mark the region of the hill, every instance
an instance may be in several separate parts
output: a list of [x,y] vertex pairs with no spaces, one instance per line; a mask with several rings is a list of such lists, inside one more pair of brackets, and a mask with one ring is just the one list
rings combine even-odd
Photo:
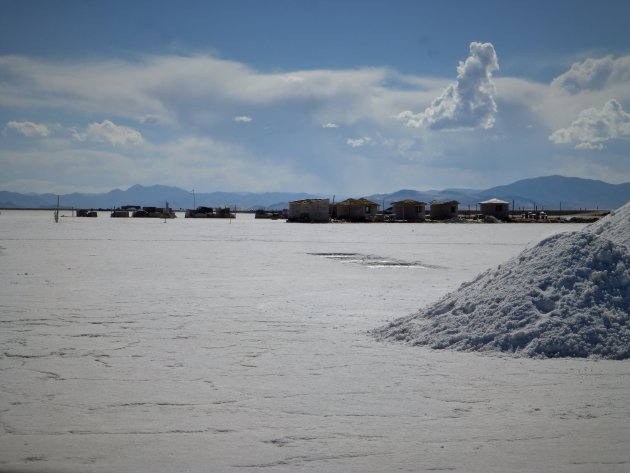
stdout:
[[[91,194],[73,193],[60,196],[61,206],[67,208],[112,208],[124,205],[161,206],[168,202],[173,209],[185,209],[203,205],[211,207],[226,206],[245,210],[263,208],[287,208],[289,201],[303,199],[321,197],[305,193],[274,192],[262,193],[238,192],[225,192],[195,193],[176,187],[157,185],[149,186],[135,185],[126,190],[115,189],[109,192],[101,194]],[[0,208],[55,208],[57,200],[57,196],[53,194],[23,194],[12,192],[0,191]]]
[[[510,184],[482,190],[476,189],[451,189],[423,191],[404,189],[391,193],[354,197],[365,197],[387,207],[394,201],[412,199],[427,202],[457,200],[462,208],[473,207],[480,202],[494,197],[508,201],[516,208],[532,209],[537,208],[573,210],[580,209],[615,209],[630,201],[630,183],[611,184],[596,180],[559,176],[548,176],[521,180]],[[183,209],[202,205],[211,207],[224,206],[246,210],[257,209],[285,209],[291,200],[327,197],[305,193],[275,192],[260,193],[244,192],[222,192],[196,193],[176,187],[157,185],[149,186],[135,185],[126,190],[117,189],[101,194],[72,193],[60,196],[61,206],[69,208],[110,208],[125,205],[162,206],[167,200],[172,208]],[[56,206],[57,196],[53,194],[28,194],[0,191],[0,208],[52,208]],[[337,201],[345,197],[338,196]]]
[[480,202],[492,198],[497,198],[507,201],[516,208],[532,209],[536,206],[538,208],[574,210],[581,209],[615,209],[630,201],[630,183],[618,184],[610,184],[602,181],[555,175],[521,180],[510,184],[482,190],[468,189],[452,189],[423,191],[403,190],[388,194],[376,194],[366,197],[381,204],[385,202],[386,207],[396,200],[411,199],[427,202],[457,200],[462,208],[468,206],[472,208]]
[[618,184],[611,184],[596,180],[554,175],[545,177],[521,180],[509,185],[495,187],[482,192],[481,195],[488,198],[497,197],[510,202],[513,200],[519,202],[516,206],[530,207],[543,205],[547,208],[556,208],[575,209],[586,208],[615,209],[630,201],[630,183]]

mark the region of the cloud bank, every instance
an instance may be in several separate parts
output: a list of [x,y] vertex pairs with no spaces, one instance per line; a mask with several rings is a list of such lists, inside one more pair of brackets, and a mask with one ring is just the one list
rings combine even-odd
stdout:
[[558,130],[548,137],[555,144],[575,144],[575,149],[604,149],[604,142],[617,138],[630,138],[630,115],[624,111],[622,105],[615,100],[609,100],[602,109],[590,108],[582,111],[576,120],[572,122],[570,126]]
[[492,73],[499,69],[497,56],[492,43],[485,43],[471,42],[470,47],[470,55],[464,62],[460,62],[457,69],[458,73],[457,82],[448,86],[441,96],[434,100],[431,105],[418,115],[406,110],[398,115],[399,119],[406,120],[406,125],[412,127],[427,127],[434,130],[470,128],[491,128],[494,124],[497,107],[495,100],[496,88],[492,78]]
[[[470,54],[457,67],[457,80],[405,74],[388,67],[275,71],[260,71],[241,63],[201,54],[144,56],[129,60],[47,61],[20,56],[0,56],[0,99],[5,133],[0,133],[0,169],[7,170],[0,178],[0,187],[8,188],[13,183],[57,180],[70,188],[79,181],[60,171],[69,158],[82,163],[84,189],[157,182],[197,188],[237,190],[287,190],[360,193],[401,188],[474,187],[548,174],[576,175],[614,182],[630,181],[630,170],[625,151],[630,93],[626,69],[630,56],[593,58],[577,64],[555,79],[544,83],[521,77],[492,77],[499,65],[493,44],[471,43]],[[50,167],[53,155],[61,165]],[[275,170],[263,176],[259,168]],[[55,124],[41,125],[54,116]],[[414,108],[421,113],[399,111]]]
[[612,84],[627,83],[630,79],[630,56],[624,56],[617,59],[610,55],[602,58],[589,58],[583,61],[574,63],[568,71],[555,78],[552,82],[552,86],[560,88],[572,94],[577,94],[583,91],[593,90],[600,90]]
[[[139,122],[149,117],[152,122],[168,125],[185,126],[198,126],[202,116],[206,124],[214,125],[226,116],[235,118],[245,106],[265,107],[283,105],[303,108],[308,103],[318,115],[315,119],[318,124],[329,121],[344,124],[370,116],[381,116],[383,120],[410,101],[403,96],[389,94],[384,82],[398,82],[406,79],[388,68],[367,67],[356,69],[295,71],[283,73],[257,71],[244,64],[203,54],[144,56],[132,61],[110,59],[97,62],[67,62],[59,63],[20,56],[0,56],[0,78],[6,79],[0,84],[0,102],[6,107],[31,109],[45,107],[77,113],[100,114],[134,120]],[[403,94],[416,99],[417,93]]]

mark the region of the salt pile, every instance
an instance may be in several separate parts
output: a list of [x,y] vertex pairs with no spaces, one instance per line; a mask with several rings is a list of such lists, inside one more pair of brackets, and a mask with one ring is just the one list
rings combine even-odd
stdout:
[[415,314],[399,319],[375,332],[379,338],[405,342],[409,344],[466,351],[498,351],[533,357],[595,357],[609,359],[630,359],[630,202],[617,211],[596,223],[577,232],[553,235],[497,268],[483,273],[433,305]]

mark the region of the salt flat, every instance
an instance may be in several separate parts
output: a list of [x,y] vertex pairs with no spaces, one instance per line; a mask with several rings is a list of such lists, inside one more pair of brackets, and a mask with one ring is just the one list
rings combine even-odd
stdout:
[[241,214],[234,220],[177,220],[113,219],[102,213],[97,219],[63,218],[55,225],[50,212],[3,211],[0,217],[0,472],[168,472],[177,471],[360,472],[421,471],[500,472],[626,472],[630,470],[630,363],[573,359],[536,360],[433,350],[376,341],[367,331],[439,299],[483,270],[493,267],[555,232],[577,230],[582,225],[524,224],[355,224],[306,225],[260,220]]

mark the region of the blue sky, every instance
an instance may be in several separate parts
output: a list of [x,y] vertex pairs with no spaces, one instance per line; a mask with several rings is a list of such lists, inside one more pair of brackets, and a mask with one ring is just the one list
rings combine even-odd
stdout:
[[164,184],[205,191],[293,191],[362,195],[401,189],[482,188],[553,173],[615,182],[630,182],[630,2],[622,1],[316,1],[133,2],[103,1],[2,1],[0,22],[0,190],[28,192],[97,192],[139,184]]

